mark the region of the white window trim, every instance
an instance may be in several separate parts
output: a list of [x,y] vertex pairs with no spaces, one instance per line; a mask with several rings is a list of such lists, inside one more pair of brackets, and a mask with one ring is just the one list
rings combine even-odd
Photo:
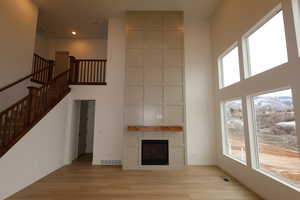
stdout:
[[300,0],[292,0],[293,14],[294,19],[294,23],[296,34],[297,45],[298,51],[298,57],[300,57]]
[[[224,126],[224,116],[223,103],[230,100],[224,100],[223,89],[222,85],[223,81],[221,78],[223,78],[222,69],[220,63],[221,58],[234,48],[236,44],[239,49],[240,65],[240,77],[241,81],[256,76],[284,65],[287,65],[292,61],[289,49],[288,33],[291,28],[289,25],[292,18],[286,18],[286,16],[290,11],[286,12],[281,3],[280,3],[246,33],[241,37],[239,37],[238,41],[216,59],[218,63],[219,87],[219,92],[221,95],[219,106],[220,110],[219,115],[221,118],[221,122],[219,125],[221,132],[222,144],[222,149],[223,157],[234,164],[245,164],[226,153],[227,144]],[[282,10],[284,17],[285,31],[287,42],[288,63],[284,63],[282,64],[259,74],[250,76],[249,70],[250,69],[249,63],[247,41],[248,37],[264,25],[271,19],[280,12]],[[268,87],[264,89],[258,86],[254,88],[256,90],[246,94],[234,93],[234,96],[242,96],[242,100],[245,107],[243,107],[244,111],[244,127],[248,127],[248,130],[245,129],[245,133],[247,157],[247,167],[257,173],[297,191],[300,192],[300,186],[291,182],[285,178],[271,172],[260,169],[259,167],[257,138],[256,133],[256,129],[254,126],[256,123],[253,104],[252,103],[252,97],[269,93],[290,89],[292,90],[294,107],[297,108],[297,102],[295,101],[297,97],[297,89],[292,87],[291,81],[287,81],[279,86],[278,86],[273,90]],[[292,26],[296,25],[296,32],[298,48],[298,55],[300,57],[300,0],[290,0],[293,4],[294,18],[295,24],[291,23]],[[297,135],[299,146],[299,153],[300,151],[300,134]],[[297,117],[298,110],[295,108],[296,122],[298,122]],[[299,126],[300,128],[300,123],[297,123],[296,131]],[[297,56],[295,52],[292,58]],[[232,100],[241,99],[239,98],[233,98]],[[226,94],[224,98],[229,98]],[[238,81],[237,85],[242,83]],[[234,87],[232,91],[236,91]],[[283,3],[284,6],[287,3]],[[257,93],[256,91],[262,91]]]
[[[224,72],[223,63],[222,61],[225,56],[233,50],[233,49],[238,48],[238,54],[240,54],[239,48],[238,41],[237,41],[233,44],[218,57],[218,67],[219,83],[219,89],[221,89],[231,86],[231,85],[225,86],[224,85]],[[237,83],[233,83],[232,86],[233,85]],[[240,65],[240,61],[239,59],[239,63]],[[240,72],[239,75],[240,77]],[[241,76],[240,79],[241,81]],[[240,55],[239,56],[240,58]]]
[[257,95],[253,94],[255,95],[250,95],[246,97],[246,102],[248,122],[246,122],[248,127],[248,137],[250,147],[251,163],[251,168],[254,169],[258,168],[259,164],[258,156],[257,139],[256,135],[253,133],[256,133],[257,128],[256,127],[256,119],[254,109],[253,99],[252,97]]
[[[246,157],[246,161],[241,160],[229,154],[229,148],[228,143],[229,145],[228,138],[228,132],[226,128],[225,121],[226,123],[225,110],[225,103],[228,102],[239,100],[241,100],[241,101],[243,105],[243,101],[242,97],[236,97],[238,98],[234,98],[222,101],[220,104],[221,121],[222,141],[222,149],[223,155],[246,166],[247,164],[247,157]],[[245,138],[245,144],[246,143],[246,139],[247,138]],[[247,152],[247,150],[247,149],[244,150]],[[243,115],[243,119],[244,121],[244,117]],[[245,136],[245,132],[244,137],[247,137]],[[246,149],[246,144],[245,145],[245,147]],[[247,154],[246,152],[246,156],[247,156]],[[243,109],[243,106],[242,107]]]
[[[263,26],[275,16],[280,12],[283,11],[282,5],[281,3],[278,5],[273,9],[266,15],[247,32],[242,36],[242,48],[244,64],[244,75],[245,79],[258,75],[259,74],[253,75],[251,75],[251,67],[249,49],[248,38],[259,29]],[[274,69],[274,68],[270,68],[272,69],[266,70],[268,71]],[[275,68],[278,67],[280,66],[276,66]],[[283,65],[285,64],[287,63],[283,63]]]
[[270,171],[264,170],[264,169],[260,167],[259,158],[259,152],[257,136],[256,129],[257,131],[256,124],[256,118],[253,97],[271,93],[278,92],[286,90],[291,90],[294,103],[295,98],[292,86],[285,86],[287,87],[283,87],[271,90],[263,91],[247,96],[247,103],[248,108],[252,108],[248,110],[248,116],[250,116],[249,121],[248,119],[249,133],[250,147],[252,151],[251,153],[252,165],[252,169],[264,175],[273,179],[298,191],[300,191],[300,187],[296,184],[292,182],[288,179]]
[[290,180],[280,176],[272,172],[261,169],[254,168],[253,170],[257,171],[258,173],[263,174],[263,175],[268,177],[280,183],[292,188],[293,189],[299,192],[300,192],[300,187],[296,184],[292,183]]

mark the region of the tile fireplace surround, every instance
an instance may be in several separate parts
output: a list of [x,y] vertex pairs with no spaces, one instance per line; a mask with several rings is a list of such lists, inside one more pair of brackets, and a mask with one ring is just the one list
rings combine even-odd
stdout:
[[[168,169],[183,169],[185,166],[185,154],[186,150],[185,139],[185,117],[184,113],[185,105],[184,91],[183,40],[183,17],[182,12],[133,12],[127,13],[127,24],[126,28],[127,32],[126,69],[126,105],[125,120],[126,127],[124,131],[123,155],[122,164],[124,169],[138,169],[145,170]],[[168,165],[142,165],[142,140],[151,140],[155,141],[160,140],[168,141],[169,160]]]

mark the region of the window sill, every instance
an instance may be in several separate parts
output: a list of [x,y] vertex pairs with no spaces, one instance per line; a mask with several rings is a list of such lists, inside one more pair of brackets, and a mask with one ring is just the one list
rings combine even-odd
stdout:
[[247,166],[247,163],[232,156],[227,154],[223,154],[224,157],[228,159],[230,159],[236,162],[245,166]]
[[291,182],[286,179],[279,176],[273,173],[262,169],[256,168],[251,168],[255,171],[261,174],[278,182],[279,183],[284,185],[298,192],[300,192],[300,185],[298,186],[296,186],[298,185]]

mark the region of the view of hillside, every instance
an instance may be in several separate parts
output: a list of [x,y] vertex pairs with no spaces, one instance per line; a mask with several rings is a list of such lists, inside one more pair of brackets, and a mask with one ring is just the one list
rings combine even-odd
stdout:
[[[290,90],[285,93],[279,94],[274,93],[253,97],[254,109],[254,119],[256,130],[260,168],[288,179],[296,184],[300,184],[300,164],[298,144],[296,133],[296,128],[295,117],[292,96]],[[241,160],[245,160],[245,149],[243,127],[242,108],[240,99],[226,103],[226,124],[228,135],[228,142],[230,146],[230,154]]]

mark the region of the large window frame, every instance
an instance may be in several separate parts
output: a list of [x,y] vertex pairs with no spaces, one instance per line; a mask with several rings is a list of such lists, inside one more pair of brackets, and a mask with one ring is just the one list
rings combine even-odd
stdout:
[[[286,90],[291,90],[293,103],[294,101],[295,103],[295,97],[293,88],[290,86],[285,86],[287,87],[283,87],[271,90],[263,91],[247,96],[247,102],[246,102],[249,106],[247,112],[248,116],[250,116],[247,123],[248,123],[248,127],[250,127],[250,132],[251,136],[250,138],[252,159],[252,169],[253,169],[267,176],[272,178],[281,183],[286,184],[298,191],[300,191],[299,185],[298,185],[294,183],[290,180],[271,171],[262,168],[260,165],[259,145],[257,133],[257,126],[255,108],[254,101],[254,97],[278,92]],[[299,140],[299,136],[297,139]]]
[[[220,135],[222,139],[222,152],[224,157],[230,158],[227,160],[244,164],[247,167],[274,180],[299,192],[300,192],[300,186],[274,172],[272,172],[260,168],[259,151],[258,144],[259,142],[256,133],[257,129],[255,116],[255,108],[253,104],[252,97],[284,90],[291,89],[292,91],[293,103],[295,107],[294,112],[296,116],[296,127],[298,143],[298,148],[300,153],[300,133],[299,135],[300,120],[298,115],[300,104],[296,100],[299,96],[300,88],[294,87],[295,82],[287,77],[281,80],[273,86],[268,83],[266,86],[258,85],[250,88],[246,86],[248,82],[256,84],[256,80],[261,81],[261,78],[266,78],[266,81],[271,81],[269,72],[277,74],[284,72],[288,74],[293,73],[294,67],[287,67],[291,65],[295,65],[295,55],[290,52],[291,44],[288,44],[288,35],[293,34],[290,25],[291,20],[290,15],[285,13],[290,11],[281,5],[287,2],[282,2],[273,9],[254,26],[251,28],[223,53],[218,58],[218,67],[219,85],[218,96],[220,112],[219,111],[220,121]],[[287,62],[253,75],[249,72],[251,68],[250,63],[249,50],[247,40],[249,36],[263,26],[281,11],[283,13],[284,31],[286,39]],[[228,147],[227,134],[224,125],[225,120],[224,117],[225,116],[224,103],[230,101],[237,100],[241,99],[242,101],[244,128],[246,155],[246,163],[244,163],[232,156],[228,152]],[[240,82],[235,83],[235,87],[224,89],[223,82],[223,77],[221,63],[220,64],[221,58],[236,47],[237,47],[239,52],[240,78]],[[295,22],[295,26],[297,22],[299,27],[296,27],[298,48],[298,59],[300,56],[300,0],[291,0],[293,3],[294,14],[296,9],[298,11],[293,15],[299,17]],[[242,91],[244,87],[248,91]],[[278,70],[275,68],[281,68]]]
[[297,45],[298,49],[298,57],[300,57],[300,0],[292,0],[293,14],[294,18],[294,22],[296,34]]
[[244,102],[242,97],[237,97],[235,98],[234,98],[222,101],[220,105],[221,113],[222,134],[222,147],[223,155],[232,159],[244,165],[247,165],[247,153],[246,154],[245,161],[234,156],[230,154],[229,149],[229,135],[228,130],[226,126],[227,119],[226,116],[226,103],[236,101],[238,100],[241,101],[242,110],[243,122],[243,131],[245,146],[245,152],[247,152],[247,151],[246,138],[244,129],[245,125],[245,118],[243,110],[244,108]]
[[[218,57],[218,63],[219,85],[219,89],[223,89],[224,88],[229,87],[240,82],[242,79],[240,71],[241,70],[240,61],[240,55],[241,57],[239,50],[238,42],[236,42],[233,44],[225,51]],[[235,50],[236,48],[238,52],[238,57],[239,71],[238,73],[239,77],[239,81],[233,83],[228,85],[225,85],[224,80],[224,68],[223,59],[229,54],[233,51]]]
[[[277,6],[272,10],[263,18],[247,32],[242,36],[242,49],[243,55],[242,53],[244,64],[243,66],[244,70],[244,74],[245,79],[251,78],[251,77],[262,74],[262,73],[267,72],[283,65],[289,62],[288,57],[288,50],[286,49],[287,52],[287,61],[276,66],[274,66],[268,69],[258,73],[254,74],[251,73],[251,63],[249,43],[249,37],[265,25],[271,20],[278,14],[281,12],[283,12],[282,5],[283,4],[280,4]],[[286,30],[284,33],[285,34],[285,38],[287,38],[286,34]],[[287,43],[286,46],[287,49]]]

